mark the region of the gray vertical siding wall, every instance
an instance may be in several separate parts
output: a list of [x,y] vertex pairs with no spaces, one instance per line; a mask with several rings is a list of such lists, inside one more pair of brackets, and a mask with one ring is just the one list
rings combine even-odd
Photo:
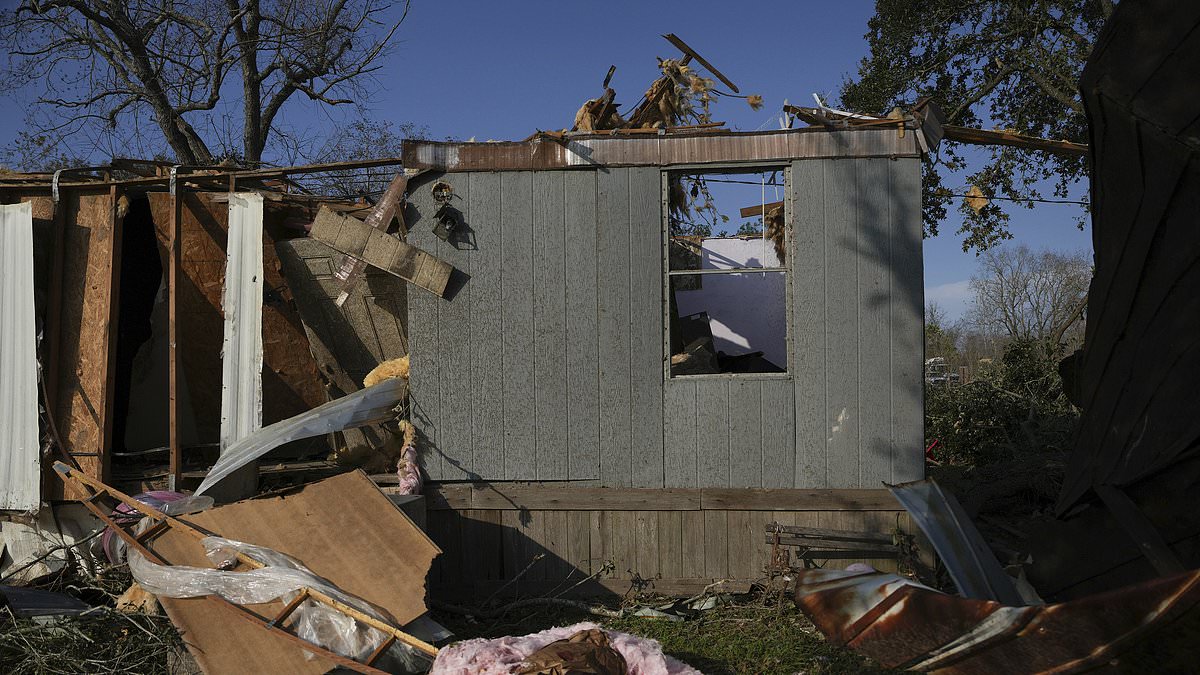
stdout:
[[[599,170],[441,174],[420,177],[410,187],[409,241],[454,264],[468,279],[453,298],[444,301],[417,289],[410,293],[411,394],[415,421],[426,439],[422,457],[433,480],[593,480],[614,487],[871,487],[923,477],[923,301],[919,159],[795,160],[787,193],[793,229],[789,255],[791,316],[789,376],[665,378],[661,170],[651,167]],[[433,237],[431,185],[438,179],[455,187],[454,205],[470,229],[470,243],[457,249]]]

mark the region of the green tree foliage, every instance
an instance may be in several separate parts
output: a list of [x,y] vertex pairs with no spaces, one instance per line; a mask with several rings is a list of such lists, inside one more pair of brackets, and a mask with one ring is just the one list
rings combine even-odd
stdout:
[[[930,96],[945,111],[949,125],[1010,129],[1029,135],[1087,143],[1086,121],[1076,85],[1098,32],[1114,8],[1113,0],[932,0],[916,3],[906,0],[878,0],[867,37],[871,53],[862,62],[857,76],[843,84],[840,101],[846,109],[882,115],[896,106],[908,109],[921,97]],[[1011,199],[1010,204],[1033,207],[1025,198],[1043,198],[1037,184],[1053,179],[1053,195],[1066,197],[1070,188],[1085,176],[1087,159],[994,146],[985,165],[967,176],[967,183],[979,187],[986,196]],[[926,236],[934,236],[960,190],[946,186],[946,171],[958,171],[966,166],[961,147],[945,141],[937,155],[926,156],[923,168],[923,208]],[[960,202],[963,250],[984,250],[1010,237],[1006,209],[992,201],[976,210]]]
[[959,464],[986,464],[1006,460],[1023,454],[1066,450],[1078,413],[1064,395],[1057,365],[1062,355],[1061,348],[1046,341],[1020,339],[1010,342],[1000,362],[981,369],[969,384],[951,387],[930,384],[926,389],[926,443],[939,442],[932,453],[938,461]]

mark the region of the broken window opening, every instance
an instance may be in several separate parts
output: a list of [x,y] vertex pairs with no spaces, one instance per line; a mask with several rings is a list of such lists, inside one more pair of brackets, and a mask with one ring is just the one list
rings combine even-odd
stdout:
[[667,343],[670,357],[670,377],[725,374],[786,374],[788,366],[788,244],[790,228],[786,205],[787,167],[667,173],[664,183],[666,194],[668,325]]

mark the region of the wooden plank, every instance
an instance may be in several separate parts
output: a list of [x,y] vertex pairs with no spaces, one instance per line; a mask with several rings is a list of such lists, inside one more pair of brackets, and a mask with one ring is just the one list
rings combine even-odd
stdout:
[[729,577],[740,579],[754,579],[762,576],[761,571],[755,570],[753,566],[753,556],[752,549],[760,545],[761,529],[754,527],[753,512],[747,511],[727,511],[727,527],[726,542],[728,549]]
[[857,376],[858,408],[860,417],[858,451],[859,474],[856,485],[874,488],[892,480],[893,452],[891,418],[893,385],[915,386],[918,382],[896,383],[891,378],[891,341],[890,308],[894,291],[887,266],[892,258],[891,250],[890,205],[892,189],[890,182],[890,161],[883,159],[858,159],[857,188],[859,198],[857,240],[859,253],[856,303],[859,321],[857,340],[859,361]]
[[893,462],[891,482],[897,483],[923,479],[925,474],[924,443],[924,396],[923,373],[924,317],[924,283],[922,253],[921,164],[919,160],[898,160],[889,163],[891,194],[890,210],[893,278],[890,299],[890,351],[892,400],[890,437],[893,444],[892,455]]
[[761,380],[761,408],[760,431],[762,440],[761,477],[761,486],[765,488],[791,488],[795,478],[796,453],[795,390],[794,381]]
[[544,544],[546,519],[546,512],[539,511],[518,512],[518,547],[519,551],[518,566],[518,573],[524,571],[521,578],[525,580],[538,580],[547,578],[546,574],[550,556]]
[[714,579],[729,577],[729,550],[727,542],[728,534],[728,520],[726,511],[702,511],[704,526],[704,575]]
[[[781,545],[820,550],[825,554],[833,551],[845,552],[847,558],[869,558],[875,556],[886,558],[898,556],[898,552],[891,544],[881,545],[876,543],[807,537],[799,537],[780,534],[778,540]],[[775,540],[775,535],[768,533],[758,537],[770,545]]]
[[628,486],[632,485],[631,357],[630,272],[628,265],[630,260],[629,171],[620,169],[597,174],[597,216],[599,261],[598,266],[598,315],[600,402],[600,479],[605,486]]
[[504,314],[502,335],[504,416],[504,477],[509,480],[531,480],[537,477],[534,428],[534,405],[535,387],[533,373],[534,362],[533,309],[533,248],[532,174],[524,172],[502,174],[501,179],[501,229],[503,270],[502,303],[498,309]]
[[866,543],[876,546],[881,545],[893,545],[893,536],[889,533],[885,534],[875,531],[850,531],[786,524],[776,521],[774,527],[770,521],[767,521],[763,528],[767,535],[777,531],[780,533],[790,535],[796,538],[808,538],[832,541]]
[[1117,487],[1101,485],[1094,488],[1097,493],[1123,530],[1131,537],[1159,575],[1166,576],[1182,572],[1186,569],[1154,525],[1127,495]]
[[567,369],[567,448],[570,479],[599,479],[600,448],[599,379],[597,313],[597,276],[599,253],[597,248],[596,171],[574,171],[564,174],[565,244],[565,294],[568,319],[566,323]]
[[660,487],[664,485],[664,457],[663,364],[664,360],[663,291],[663,239],[664,233],[661,173],[657,168],[630,169],[629,188],[630,239],[629,246],[631,352],[632,485],[636,487]]
[[180,362],[178,352],[178,332],[179,280],[181,201],[177,194],[171,194],[167,241],[168,247],[167,256],[168,326],[168,442],[169,462],[168,489],[177,490],[182,486],[181,480],[183,469],[182,447],[180,442],[179,405],[178,389]]
[[521,520],[523,513],[519,511],[501,511],[501,539],[503,563],[503,579],[512,579],[525,567],[526,563],[522,558],[524,551]]
[[[764,542],[754,537],[758,535],[751,535],[751,566],[755,573],[755,578],[762,578],[767,576],[767,567],[771,564],[771,541]],[[765,525],[775,519],[775,513],[762,511],[749,511],[749,528],[757,532],[763,529]]]
[[729,382],[725,380],[697,380],[696,385],[696,422],[698,485],[702,487],[729,487],[730,481],[729,450],[730,446],[729,405]]
[[679,513],[681,525],[681,576],[685,578],[699,578],[706,576],[706,553],[705,524],[704,511],[686,511]]
[[569,477],[567,387],[567,354],[569,347],[566,331],[567,311],[565,292],[566,277],[565,254],[564,172],[538,172],[533,175],[533,289],[535,456],[535,477],[542,480],[564,480]]
[[[613,548],[611,512],[600,510],[589,511],[589,538],[591,569],[591,574],[598,574],[601,569],[613,560]],[[612,578],[616,575],[615,570],[611,570],[603,574],[603,578]]]
[[571,511],[566,513],[567,519],[567,539],[565,559],[570,566],[578,570],[576,578],[592,574],[592,568],[590,544],[590,512],[584,511]]
[[795,388],[795,475],[792,486],[798,488],[828,488],[826,445],[828,429],[825,425],[826,389],[825,333],[826,315],[825,173],[823,161],[796,161],[792,163],[790,188],[792,193],[792,244],[788,256],[791,269],[793,314],[789,370],[793,373]]
[[650,511],[636,511],[636,571],[642,577],[648,579],[658,578],[661,572],[661,566],[659,555],[660,538],[658,512]]
[[615,575],[619,578],[628,579],[637,569],[637,513],[633,511],[617,511],[609,513],[612,525],[611,534],[611,553],[615,566]]
[[544,528],[541,543],[547,555],[544,566],[546,578],[553,581],[566,581],[572,567],[568,560],[568,513],[564,511],[542,511],[537,514],[543,520]]
[[[109,299],[109,312],[105,342],[108,351],[107,360],[113,370],[117,367],[117,344],[119,331],[122,258],[124,223],[124,215],[120,215],[118,200],[122,195],[117,186],[112,185],[109,192],[110,212],[110,230],[112,234],[112,249],[109,274],[106,291]],[[114,416],[116,409],[114,396],[116,376],[108,376],[104,396],[103,436],[101,444],[98,478],[103,481],[110,480],[113,443]],[[125,439],[119,439],[123,446]]]
[[697,430],[698,426],[696,385],[692,382],[673,379],[665,383],[663,407],[664,463],[664,481],[666,487],[694,487],[698,485],[697,456]]
[[659,571],[662,578],[669,579],[679,578],[685,576],[683,564],[683,531],[682,522],[683,512],[671,511],[659,511],[657,515],[658,525],[658,555]]
[[529,485],[492,483],[483,488],[473,491],[470,504],[471,508],[481,509],[574,510],[699,510],[701,503],[701,492],[696,489],[659,489],[579,487],[568,485]]
[[504,373],[501,362],[502,326],[502,294],[504,265],[500,235],[501,221],[500,205],[501,199],[499,173],[472,173],[467,209],[471,215],[470,224],[477,249],[471,255],[470,308],[471,324],[469,338],[471,345],[473,470],[481,479],[500,479],[504,477],[503,411],[504,391]]
[[469,510],[463,512],[462,541],[461,545],[465,557],[464,572],[468,580],[498,579],[503,572],[502,512],[489,510]]
[[323,205],[319,211],[310,231],[310,236],[341,252],[362,260],[375,267],[395,275],[438,296],[444,295],[453,269],[451,265],[424,250],[378,230],[355,218],[334,211]]
[[[104,450],[104,421],[108,404],[105,397],[113,365],[109,357],[109,326],[114,298],[110,294],[117,232],[115,228],[113,195],[106,190],[102,193],[66,192],[55,209],[64,211],[64,261],[58,358],[62,361],[57,371],[58,381],[54,387],[57,398],[55,419],[61,439],[69,452],[76,453],[76,460],[86,475],[102,479],[106,460]],[[80,498],[70,486],[64,489],[65,498]]]
[[479,483],[475,484],[432,484],[427,486],[427,509],[432,510],[456,509],[589,511],[593,510],[640,511],[758,510],[763,511],[902,511],[901,507],[888,490],[860,488],[825,489],[755,488],[622,488],[582,487],[560,484]]
[[[472,390],[473,380],[472,361],[473,351],[481,347],[462,337],[470,334],[473,320],[471,297],[474,285],[467,283],[446,299],[433,301],[437,311],[437,343],[439,408],[440,412],[439,443],[442,464],[441,477],[446,480],[467,478],[474,476],[472,413],[473,395]],[[462,274],[470,276],[472,254],[467,243],[437,241],[436,250],[439,257]],[[460,213],[462,221],[468,228],[472,222],[471,205],[471,174],[454,180],[452,204]],[[422,199],[432,200],[428,190],[422,190]]]
[[825,239],[828,282],[825,293],[826,318],[824,323],[825,333],[826,389],[825,423],[828,485],[832,487],[860,487],[859,436],[861,411],[858,396],[859,351],[857,341],[859,323],[857,285],[859,254],[857,243],[858,207],[862,200],[857,191],[856,175],[862,160],[826,161],[826,226]]
[[860,489],[852,488],[830,489],[734,489],[705,488],[701,490],[701,509],[706,510],[714,509],[779,511],[876,510],[900,510],[900,505],[887,489]]
[[732,379],[729,385],[729,447],[728,452],[729,486],[733,488],[744,487],[761,487],[763,478],[762,431],[762,401],[760,383],[754,380]]

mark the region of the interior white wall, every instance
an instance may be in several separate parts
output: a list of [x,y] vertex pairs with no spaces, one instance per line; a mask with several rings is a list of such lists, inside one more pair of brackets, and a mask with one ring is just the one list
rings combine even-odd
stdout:
[[[786,273],[749,273],[702,276],[702,289],[691,291],[676,291],[676,302],[680,316],[707,311],[716,349],[730,355],[761,351],[766,359],[783,368],[787,368],[786,328]],[[775,254],[773,242],[768,239],[708,238],[701,243],[701,269],[729,269],[735,267],[782,267]]]

